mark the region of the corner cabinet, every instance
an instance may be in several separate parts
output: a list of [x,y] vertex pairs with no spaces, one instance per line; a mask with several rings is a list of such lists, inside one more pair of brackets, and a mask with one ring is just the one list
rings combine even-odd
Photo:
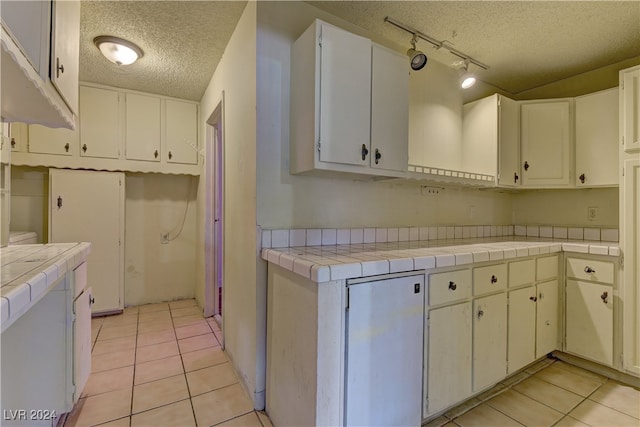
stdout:
[[406,57],[395,52],[374,44],[370,40],[317,20],[293,43],[291,51],[291,173],[301,173],[323,171],[376,175],[401,176],[408,166],[408,82],[409,76]]
[[498,186],[511,187],[520,186],[519,145],[519,103],[501,95],[497,94],[463,105],[462,137],[463,171],[492,176],[496,176],[496,182]]
[[77,125],[80,21],[80,1],[54,0],[56,1],[11,1],[2,3],[1,67],[3,98],[1,116],[7,121],[20,122],[72,129]]
[[568,187],[572,185],[573,128],[572,111],[573,99],[556,99],[555,100],[533,101],[524,101],[521,105],[521,146],[522,180],[523,186],[547,187]]

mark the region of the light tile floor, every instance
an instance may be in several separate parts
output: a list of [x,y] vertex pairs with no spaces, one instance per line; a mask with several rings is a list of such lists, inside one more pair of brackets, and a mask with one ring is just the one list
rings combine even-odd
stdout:
[[239,383],[234,370],[221,347],[222,333],[214,320],[204,318],[194,299],[126,308],[124,314],[92,319],[92,372],[81,398],[67,418],[64,426],[143,427],[233,426],[272,427],[266,413],[254,411],[251,401]]
[[491,390],[466,402],[443,415],[429,422],[426,427],[481,427],[516,426],[541,427],[545,426],[574,427],[584,426],[603,427],[640,427],[640,390],[634,388],[563,362],[545,359],[530,367],[523,372],[502,382]]

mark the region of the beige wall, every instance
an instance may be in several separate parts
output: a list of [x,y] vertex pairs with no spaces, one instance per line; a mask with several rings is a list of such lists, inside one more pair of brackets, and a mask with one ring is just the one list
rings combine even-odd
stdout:
[[[126,200],[125,211],[125,306],[195,297],[196,269],[196,191],[199,178],[183,175],[143,174],[127,174],[125,185]],[[169,243],[161,244],[160,234],[169,234]]]
[[47,168],[39,168],[11,166],[11,206],[10,231],[33,231],[37,233],[39,243],[43,243],[48,241],[48,201],[49,173]]
[[[257,192],[258,212],[258,224],[265,228],[390,226],[438,224],[470,224],[509,223],[511,218],[510,200],[508,194],[470,189],[448,189],[435,196],[422,195],[419,184],[403,184],[369,180],[289,175],[289,111],[290,45],[315,19],[319,18],[352,31],[352,26],[307,4],[296,2],[270,2],[258,4],[259,39],[258,44],[258,188]],[[422,96],[411,96],[410,153],[415,157],[421,156],[418,146],[429,138],[438,138],[444,145],[460,137],[462,100],[457,87],[457,79],[452,80],[445,66],[435,63],[423,72],[412,75],[410,83],[413,91],[422,91]],[[424,124],[435,111],[439,119]],[[434,111],[436,101],[447,106]],[[459,154],[459,141],[453,152]],[[358,33],[371,37],[359,28]],[[473,205],[474,215],[469,214]]]
[[[548,190],[532,190],[513,194],[512,199],[514,224],[551,225],[560,225],[567,226],[617,228],[619,223],[619,193],[618,188],[604,188],[602,189]],[[587,207],[598,207],[599,220],[591,221],[587,219]]]
[[[225,348],[241,378],[242,382],[253,398],[255,407],[264,407],[264,360],[264,356],[258,357],[259,347],[257,330],[264,327],[264,320],[258,320],[257,309],[257,284],[256,181],[256,2],[249,2],[228,44],[220,62],[201,101],[201,134],[206,135],[206,121],[221,101],[224,91],[224,194],[224,228],[223,317]],[[198,218],[199,250],[199,269],[204,267],[204,226],[206,191],[213,191],[206,188],[203,178],[198,190],[199,212]],[[197,298],[204,304],[204,275],[199,274]]]

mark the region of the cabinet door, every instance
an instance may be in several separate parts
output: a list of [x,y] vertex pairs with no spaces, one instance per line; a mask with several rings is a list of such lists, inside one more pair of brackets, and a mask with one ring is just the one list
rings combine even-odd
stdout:
[[53,4],[52,34],[51,47],[51,80],[73,113],[78,113],[79,52],[80,28],[80,1],[56,0]]
[[620,72],[620,111],[621,119],[620,124],[624,147],[624,152],[634,152],[640,150],[640,67],[634,67],[633,69]]
[[575,182],[577,187],[602,186],[609,186],[618,185],[618,129],[619,125],[618,114],[618,88],[607,90],[575,98],[576,160]]
[[74,301],[73,309],[75,316],[73,326],[74,345],[73,358],[73,383],[75,387],[73,402],[77,402],[85,386],[91,372],[91,308],[92,288],[87,288]]
[[497,174],[498,118],[498,95],[495,95],[463,105],[462,152],[462,170],[466,172],[493,175]]
[[349,285],[349,306],[347,310],[347,355],[345,379],[346,385],[346,425],[420,425],[422,407],[421,396],[422,388],[424,284],[424,275]]
[[166,108],[165,113],[165,130],[167,149],[166,159],[170,163],[197,164],[198,160],[198,149],[197,126],[198,109],[196,104],[167,99],[165,104]]
[[570,101],[566,100],[559,101],[527,103],[521,104],[521,126],[522,172],[523,185],[532,186],[568,186],[571,182],[571,138]]
[[387,170],[406,171],[408,162],[408,98],[409,72],[407,66],[406,56],[377,45],[372,45],[371,95],[371,144],[370,163],[372,167]]
[[125,135],[126,149],[126,158],[130,160],[160,161],[161,123],[161,113],[160,98],[130,93],[126,93],[126,131]]
[[120,103],[119,92],[93,87],[83,86],[80,89],[80,135],[81,145],[80,156],[87,157],[112,158],[116,159],[120,157],[120,143],[121,139],[119,107]]
[[539,358],[557,349],[558,349],[559,317],[558,319],[558,280],[552,280],[548,282],[537,284],[536,330],[536,358]]
[[508,319],[508,374],[515,372],[535,360],[535,354],[536,302],[537,298],[535,285],[525,288],[509,292]]
[[468,302],[432,310],[429,312],[425,343],[429,345],[425,349],[426,362],[425,373],[425,414],[432,414],[455,404],[471,394],[471,362],[472,328],[471,321],[472,317],[471,308],[472,303]]
[[640,269],[637,261],[640,257],[640,219],[638,215],[640,211],[640,156],[627,156],[623,163],[625,174],[621,182],[620,195],[621,200],[620,247],[625,257],[626,265],[621,271],[622,294],[624,297],[622,315],[622,342],[623,368],[628,371],[640,377],[640,290],[638,284],[640,284]]
[[3,27],[8,29],[12,37],[19,45],[26,58],[40,76],[48,80],[49,51],[51,16],[51,1],[3,1],[0,10]]
[[320,130],[320,161],[365,166],[369,165],[371,98],[371,44],[370,40],[322,23],[321,32],[320,57],[320,110],[319,114]]
[[613,362],[613,290],[611,286],[573,280],[567,280],[566,297],[566,350],[577,355],[611,366]]
[[498,174],[498,184],[502,186],[516,186],[520,185],[520,177],[521,173],[519,164],[520,160],[519,103],[503,96],[499,96],[499,101],[498,148],[499,165]]
[[50,169],[49,181],[50,185],[49,220],[49,243],[88,241],[92,243],[91,252],[87,259],[88,269],[88,284],[92,287],[95,304],[93,308],[94,312],[106,312],[122,309],[123,275],[123,260],[120,242],[124,237],[124,173]]
[[40,125],[30,125],[28,132],[29,136],[28,143],[28,151],[31,153],[48,154],[63,155],[70,156],[78,152],[79,134],[78,130],[70,130],[62,128],[50,128]]
[[24,123],[14,122],[10,124],[10,134],[11,152],[26,152],[28,144],[28,125]]
[[474,300],[473,325],[473,391],[479,391],[498,382],[506,376],[507,339],[507,306],[506,293],[502,293]]

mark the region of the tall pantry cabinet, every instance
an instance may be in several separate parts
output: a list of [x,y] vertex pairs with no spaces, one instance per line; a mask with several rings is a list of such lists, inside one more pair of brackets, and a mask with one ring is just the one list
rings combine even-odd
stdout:
[[620,203],[620,244],[623,254],[621,274],[622,281],[623,325],[622,337],[623,341],[623,367],[626,371],[640,376],[640,266],[638,261],[640,245],[640,91],[640,65],[629,69],[620,71],[619,92],[620,111],[619,132],[621,141],[620,158],[620,163],[622,174],[619,187]]
[[75,170],[49,169],[49,243],[87,241],[92,243],[91,253],[88,258],[88,284],[92,287],[94,300],[93,314],[114,312],[124,309],[124,209],[125,203],[124,194],[124,173]]

